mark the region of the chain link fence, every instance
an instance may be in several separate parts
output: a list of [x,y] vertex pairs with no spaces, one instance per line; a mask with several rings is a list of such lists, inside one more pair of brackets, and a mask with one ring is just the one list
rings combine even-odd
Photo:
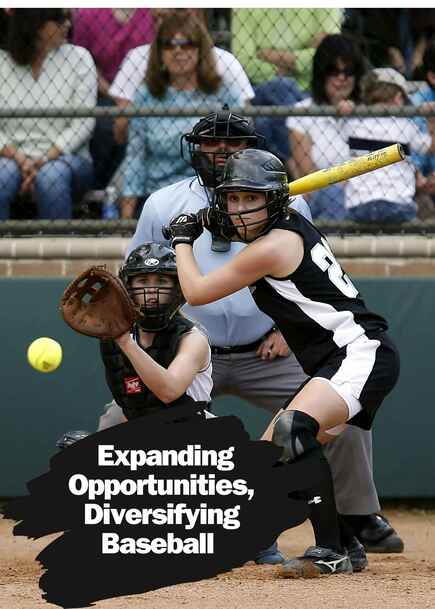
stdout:
[[307,195],[314,220],[335,231],[400,231],[431,230],[435,212],[435,141],[431,140],[435,126],[435,9],[416,9],[222,9],[0,9],[0,234],[130,234],[149,194],[172,183],[196,177],[187,151],[180,148],[180,137],[191,130],[200,117],[227,104],[233,111],[253,118],[257,131],[265,136],[267,147],[281,158],[291,179],[343,162],[351,158],[399,141],[405,148],[408,161]]

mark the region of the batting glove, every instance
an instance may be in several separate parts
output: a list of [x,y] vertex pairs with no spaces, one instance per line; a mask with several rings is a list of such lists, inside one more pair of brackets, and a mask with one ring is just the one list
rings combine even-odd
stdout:
[[222,238],[221,231],[221,227],[218,221],[218,216],[214,207],[210,206],[199,210],[197,214],[198,218],[200,218],[202,224],[204,228],[208,230],[214,237],[218,237]]
[[203,226],[202,223],[196,214],[188,213],[186,214],[181,214],[171,220],[169,228],[171,239],[171,245],[174,249],[177,244],[184,243],[188,244],[192,246],[194,242],[201,234],[203,230]]

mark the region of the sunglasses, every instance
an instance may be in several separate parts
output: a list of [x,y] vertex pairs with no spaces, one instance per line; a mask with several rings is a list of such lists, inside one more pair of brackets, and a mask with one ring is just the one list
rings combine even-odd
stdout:
[[328,71],[328,76],[335,77],[337,77],[343,75],[346,77],[351,77],[355,75],[355,70],[352,68],[345,68],[343,69],[333,68]]
[[177,47],[183,48],[187,50],[199,48],[199,44],[190,39],[175,39],[177,38],[167,39],[165,38],[161,40],[161,45],[163,49],[167,50],[171,50]]

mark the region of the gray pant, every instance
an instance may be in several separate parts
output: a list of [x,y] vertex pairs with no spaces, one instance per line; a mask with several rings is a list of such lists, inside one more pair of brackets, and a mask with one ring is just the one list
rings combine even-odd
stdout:
[[[271,361],[259,359],[254,352],[239,354],[213,355],[213,397],[224,395],[234,395],[268,411],[273,415],[284,405],[295,392],[303,381],[307,378],[293,354],[285,358],[277,358]],[[350,425],[336,439],[328,444],[324,449],[332,470],[338,512],[344,514],[371,514],[380,510],[379,502],[373,478],[372,467],[372,433]],[[113,402],[107,411],[100,417],[98,431],[121,422],[122,410]]]

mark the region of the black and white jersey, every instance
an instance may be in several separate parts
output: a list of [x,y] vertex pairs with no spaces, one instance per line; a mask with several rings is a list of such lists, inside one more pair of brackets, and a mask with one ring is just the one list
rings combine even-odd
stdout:
[[355,286],[344,272],[334,256],[326,239],[312,224],[295,211],[275,223],[274,228],[289,230],[300,234],[304,242],[304,256],[297,270],[287,277],[278,279],[270,276],[263,277],[252,287],[253,297],[258,307],[273,319],[306,373],[313,376],[326,359],[359,337],[365,334],[371,337],[387,329],[387,322],[382,317],[371,312],[367,309]]

